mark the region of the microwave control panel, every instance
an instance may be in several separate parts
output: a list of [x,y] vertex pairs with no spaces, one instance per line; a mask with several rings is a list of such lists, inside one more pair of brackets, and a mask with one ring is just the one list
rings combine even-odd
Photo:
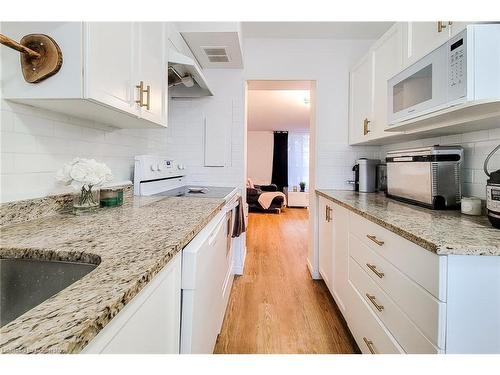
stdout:
[[461,33],[449,41],[448,45],[449,47],[448,51],[449,75],[449,85],[448,83],[449,98],[460,98],[466,94],[466,82],[467,72],[466,67],[467,63],[466,52],[466,37],[465,33]]

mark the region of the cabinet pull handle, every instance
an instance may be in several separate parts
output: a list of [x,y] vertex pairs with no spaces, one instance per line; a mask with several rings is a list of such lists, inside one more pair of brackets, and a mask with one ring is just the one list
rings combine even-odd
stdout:
[[366,263],[366,266],[374,273],[380,278],[382,279],[383,278],[385,274],[383,272],[379,272],[376,268],[376,266],[368,263]]
[[143,101],[144,86],[144,82],[142,81],[140,81],[139,85],[134,86],[138,89],[139,99],[135,100],[135,104],[136,102],[140,107],[144,106]]
[[366,117],[363,122],[363,134],[366,135],[370,132],[369,127],[368,129],[368,125],[370,122]]
[[[139,95],[139,99],[134,101],[141,107],[146,107],[149,111],[150,107],[150,88],[149,84],[145,90],[144,87],[144,82],[140,81],[139,85],[134,86],[138,89]],[[144,103],[144,93],[146,93],[147,101],[148,102]]]
[[383,311],[384,307],[383,305],[379,305],[376,301],[376,297],[367,293],[366,294],[367,297],[370,301],[376,308],[379,312]]
[[363,340],[368,348],[371,354],[376,354],[376,353],[373,347],[373,343],[370,339],[369,341],[366,337],[363,337]]
[[331,207],[328,206],[328,221],[331,222],[332,218],[332,214],[331,216],[332,211],[333,211]]
[[147,85],[146,91],[145,89],[147,99],[146,106],[147,110],[150,110],[150,99],[151,89],[150,85]]
[[437,30],[440,34],[447,26],[446,23],[442,21],[438,21],[437,24]]
[[375,235],[366,235],[366,237],[370,239],[370,240],[374,242],[378,245],[380,246],[384,245],[384,241],[378,240]]
[[325,209],[325,221],[328,221],[328,207],[326,204]]

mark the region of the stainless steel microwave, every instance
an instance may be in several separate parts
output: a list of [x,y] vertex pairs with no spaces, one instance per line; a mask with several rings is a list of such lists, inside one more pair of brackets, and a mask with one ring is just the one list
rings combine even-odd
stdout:
[[470,25],[464,30],[392,78],[388,82],[388,118],[389,126],[443,109],[468,102],[491,100],[500,100],[500,24],[482,24],[480,25]]

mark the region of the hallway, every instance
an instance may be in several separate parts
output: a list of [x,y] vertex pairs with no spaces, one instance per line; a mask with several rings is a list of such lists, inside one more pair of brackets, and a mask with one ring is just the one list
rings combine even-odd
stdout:
[[235,278],[229,304],[221,331],[214,352],[222,353],[355,353],[358,349],[344,323],[340,313],[324,282],[312,280],[306,265],[308,213],[306,209],[293,209],[287,208],[280,214],[250,214],[247,238],[247,255],[244,275]]

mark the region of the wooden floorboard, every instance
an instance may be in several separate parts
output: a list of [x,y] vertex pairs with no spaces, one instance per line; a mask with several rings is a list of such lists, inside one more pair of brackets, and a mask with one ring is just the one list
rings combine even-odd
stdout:
[[359,351],[335,303],[323,281],[312,279],[306,265],[307,247],[308,210],[287,208],[280,214],[268,214],[254,213],[250,214],[247,236],[247,255],[244,274],[235,278],[225,319],[214,352],[219,353],[355,353]]

